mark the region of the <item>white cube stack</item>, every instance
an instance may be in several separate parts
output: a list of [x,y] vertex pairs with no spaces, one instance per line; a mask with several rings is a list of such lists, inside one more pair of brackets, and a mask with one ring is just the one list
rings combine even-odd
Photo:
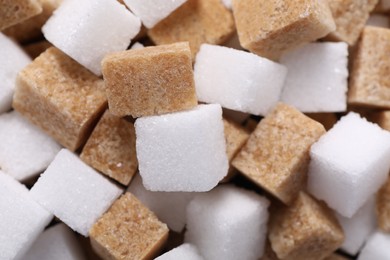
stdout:
[[68,150],[62,149],[58,154],[53,161],[31,189],[30,193],[34,199],[70,227],[81,234],[87,237],[91,227],[97,220],[111,205],[122,192],[117,186],[85,164],[74,154]]
[[138,118],[135,123],[136,137],[136,149],[139,166],[139,171],[146,189],[152,191],[184,191],[188,192],[197,191],[197,192],[208,191],[215,187],[222,178],[227,175],[228,167],[228,161],[227,157],[221,106],[216,104],[209,105],[200,105],[191,110],[184,111],[163,115]]
[[113,52],[126,50],[130,43],[131,39],[137,35],[140,29],[141,24],[140,19],[136,17],[121,4],[117,1],[107,0],[85,0],[81,1],[77,0],[65,0],[42,28],[45,38],[68,55],[91,71],[97,75],[101,75],[101,61],[106,54]]
[[25,52],[14,42],[4,34],[0,33],[0,93],[0,114],[5,112],[11,109],[12,99],[14,91],[16,77],[18,72],[31,62],[31,60]]
[[23,181],[40,173],[49,165],[61,148],[51,137],[29,122],[18,113],[15,111],[14,111],[0,115],[0,169],[20,181]]
[[357,259],[358,260],[383,260],[390,259],[390,236],[389,234],[385,234],[379,231],[377,231],[371,236],[363,248]]
[[61,223],[49,228],[42,233],[37,239],[32,246],[24,256],[21,260],[48,260],[52,259],[69,260],[84,260],[86,259],[80,244],[75,235],[66,225]]
[[52,215],[32,199],[27,188],[22,185],[12,178],[0,171],[0,254],[0,259],[5,260],[19,259],[26,252],[46,226],[52,220]]
[[289,52],[280,58],[280,62],[288,68],[288,72],[284,87],[281,96],[281,101],[285,103],[293,106],[303,112],[340,112],[346,110],[346,96],[348,84],[347,82],[348,76],[348,45],[342,42],[338,43],[332,43],[324,42],[322,43],[310,43]]
[[205,259],[213,260],[225,259],[223,260],[250,259],[257,260],[263,255],[267,229],[268,213],[268,200],[252,192],[241,189],[231,186],[220,186],[210,192],[197,195],[190,203],[187,209],[187,231],[185,235],[185,241],[194,245],[198,248],[201,254]]
[[195,195],[195,193],[181,192],[153,192],[146,190],[142,183],[142,178],[138,175],[132,180],[132,181],[128,189],[128,191],[134,195],[146,206],[152,211],[153,211],[160,220],[168,225],[169,228],[174,231],[180,233],[183,229],[186,223],[186,209],[188,204],[192,199]]
[[220,46],[206,44],[202,44],[200,50],[197,55],[194,67],[194,73],[197,96],[200,101],[208,103],[217,103],[226,108],[256,115],[266,115],[271,108],[278,103],[287,72],[287,69],[283,66],[272,61],[247,52]]
[[389,17],[385,15],[377,14],[371,14],[368,20],[367,21],[366,25],[369,26],[374,26],[378,27],[389,28]]
[[377,125],[369,122],[352,112],[345,116],[337,123],[311,147],[310,155],[311,159],[309,166],[308,181],[308,190],[317,198],[325,201],[330,207],[334,209],[343,216],[349,218],[353,216],[379,188],[383,185],[387,178],[390,165],[390,133],[382,129]]
[[178,247],[173,249],[162,255],[156,258],[155,260],[179,260],[183,259],[188,260],[204,260],[204,259],[199,253],[196,247],[193,245],[186,243]]

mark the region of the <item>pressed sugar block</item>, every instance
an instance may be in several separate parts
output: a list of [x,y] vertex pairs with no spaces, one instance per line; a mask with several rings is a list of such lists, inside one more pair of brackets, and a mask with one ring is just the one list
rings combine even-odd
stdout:
[[240,42],[243,47],[260,56],[274,59],[278,59],[282,53],[303,43],[310,42],[322,37],[335,29],[335,24],[330,10],[327,1],[319,1],[305,0],[301,1],[289,0],[271,0],[266,2],[255,0],[233,0],[233,11]]
[[387,233],[390,233],[390,177],[385,184],[379,191],[377,194],[376,201],[376,212],[378,224],[379,229]]
[[208,191],[215,187],[222,178],[227,174],[228,168],[228,163],[222,117],[222,110],[220,105],[214,104],[208,105],[200,105],[191,110],[164,115],[145,117],[137,119],[135,123],[136,135],[136,149],[139,165],[139,169],[145,188],[152,191]]
[[308,190],[317,198],[323,200],[340,214],[345,217],[351,218],[365,202],[383,185],[387,178],[390,165],[390,134],[376,125],[368,122],[357,114],[350,111],[349,114],[341,118],[337,124],[323,136],[311,147],[310,154],[311,159],[309,167]]
[[366,26],[363,31],[357,48],[356,55],[353,61],[349,87],[348,100],[349,104],[371,107],[390,108],[390,61],[388,58],[388,54],[390,51],[390,29]]
[[105,259],[119,259],[123,260],[138,259],[152,259],[157,254],[164,244],[168,237],[168,229],[166,225],[158,220],[156,216],[137,199],[129,193],[125,193],[122,197],[120,197],[104,215],[95,223],[91,229],[90,234],[91,243],[94,250],[98,255]]
[[343,243],[344,237],[343,232],[332,211],[323,203],[318,202],[305,193],[301,192],[293,203],[288,207],[279,208],[271,217],[269,236],[272,248],[280,259],[297,259],[301,260],[322,259],[330,255]]
[[216,44],[220,44],[226,41],[235,31],[234,21],[232,13],[224,6],[220,0],[187,0],[184,4],[163,20],[153,28],[148,31],[148,35],[154,43],[160,45],[173,43],[181,41],[188,41],[194,58],[202,43]]
[[306,183],[306,171],[309,160],[309,153],[310,147],[325,131],[324,127],[319,123],[306,116],[294,108],[284,104],[280,103],[260,122],[249,138],[246,144],[234,159],[232,165],[256,184],[262,187],[288,205],[295,198]]
[[390,259],[390,235],[378,231],[373,234],[369,239],[363,248],[357,259],[358,260],[365,260],[382,259],[380,260]]
[[99,171],[124,185],[128,185],[136,172],[138,165],[135,147],[135,131],[133,123],[131,123],[122,118],[114,116],[107,110],[102,117],[92,133],[84,147],[80,156],[81,159],[88,164]]
[[49,228],[42,233],[37,239],[32,246],[24,256],[20,260],[52,260],[56,259],[65,260],[85,260],[84,252],[79,243],[75,235],[66,225],[61,223]]
[[130,115],[134,117],[138,117],[172,112],[189,109],[195,107],[197,103],[191,59],[191,55],[188,43],[183,42],[161,46],[155,46],[115,53],[106,56],[102,64],[107,96],[110,110],[112,114],[119,116]]
[[46,39],[78,62],[97,75],[101,75],[101,61],[106,54],[116,51],[126,50],[130,43],[131,39],[135,37],[139,31],[141,25],[140,20],[127,10],[125,6],[116,1],[110,0],[102,0],[98,1],[92,0],[67,0],[58,8],[43,27],[42,30]]
[[98,219],[111,205],[114,201],[122,192],[122,190],[85,164],[73,153],[63,148],[57,155],[53,161],[31,189],[30,193],[33,198],[50,212],[74,230],[87,237],[89,230]]
[[185,2],[188,0],[172,0],[168,1],[152,0],[124,0],[125,3],[136,16],[140,18],[142,22],[147,28],[151,28],[155,26],[159,22],[165,18]]
[[28,121],[15,111],[14,111],[0,115],[0,169],[4,172],[18,180],[23,181],[38,174],[46,168],[54,158],[61,148],[54,140]]
[[185,243],[176,248],[175,248],[160,256],[155,259],[156,260],[178,260],[182,259],[191,260],[202,260],[204,259],[199,253],[196,247],[193,245],[186,243]]
[[6,28],[21,22],[29,18],[37,15],[42,12],[42,7],[38,0],[2,0],[0,3],[1,4],[0,13],[0,32]]
[[369,19],[367,21],[366,25],[369,26],[374,26],[378,27],[389,28],[390,24],[389,21],[389,17],[385,15],[377,14],[372,14],[374,15],[370,15]]
[[15,93],[13,103],[14,108],[31,121],[53,137],[62,145],[71,150],[75,150],[81,146],[86,140],[96,120],[103,112],[106,107],[107,102],[103,89],[104,85],[103,81],[56,48],[52,47],[43,53],[19,73],[17,80]]
[[346,43],[329,43],[323,42],[321,43],[310,43],[289,52],[281,57],[280,62],[288,68],[287,76],[281,96],[281,101],[285,103],[293,106],[303,112],[338,112],[345,111],[347,106],[348,70],[348,47]]
[[16,78],[18,72],[31,62],[31,60],[28,56],[18,45],[5,35],[0,32],[0,82],[1,80],[0,89],[0,114],[7,111],[11,109],[12,99],[14,92]]
[[46,225],[51,221],[52,215],[43,208],[31,198],[26,188],[15,180],[0,171],[0,255],[0,259],[7,260],[19,259],[28,249],[43,230]]
[[202,44],[201,48],[196,57],[194,72],[197,96],[200,101],[208,103],[218,103],[227,108],[257,115],[265,115],[278,102],[283,86],[287,71],[285,67],[277,63],[250,53],[216,45]]
[[209,192],[197,195],[190,203],[187,209],[187,231],[185,235],[185,241],[196,246],[203,257],[208,260],[231,259],[251,259],[255,260],[260,258],[263,254],[266,240],[269,201],[264,198],[252,192],[230,186],[221,186]]

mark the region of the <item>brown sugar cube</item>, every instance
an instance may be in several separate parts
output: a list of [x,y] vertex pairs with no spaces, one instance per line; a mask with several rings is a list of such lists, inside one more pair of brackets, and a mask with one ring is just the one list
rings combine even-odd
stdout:
[[387,57],[390,52],[390,30],[388,29],[367,26],[364,29],[360,40],[355,58],[353,62],[352,70],[350,77],[348,100],[349,105],[384,108],[390,108],[390,59]]
[[45,40],[37,42],[36,42],[26,45],[23,47],[27,54],[33,59],[34,59],[49,48],[53,46],[51,43]]
[[378,227],[383,231],[389,233],[390,233],[390,178],[389,178],[384,186],[381,188],[377,194],[376,201],[376,210],[378,223]]
[[19,23],[29,18],[37,15],[42,12],[42,7],[39,2],[40,1],[34,0],[0,0],[0,31],[11,26]]
[[327,130],[331,129],[336,122],[337,124],[338,119],[335,113],[305,113],[307,116],[316,121],[322,124],[325,128]]
[[342,245],[344,238],[343,230],[330,209],[322,202],[318,202],[305,193],[300,192],[296,200],[288,207],[279,208],[270,219],[269,236],[272,248],[280,259],[297,259],[302,260],[323,259],[329,256],[338,248]]
[[260,56],[272,59],[278,59],[282,53],[303,43],[310,42],[323,37],[335,29],[335,24],[330,10],[327,1],[321,1],[303,0],[299,1],[293,0],[270,0],[266,1],[250,0],[233,0],[233,8],[235,21],[241,46]]
[[107,104],[103,89],[105,82],[96,76],[55,47],[51,47],[43,53],[18,74],[13,102],[13,107],[33,123],[38,126],[55,139],[62,145],[73,151],[80,147],[86,140],[96,120],[105,110]]
[[370,12],[372,11],[378,2],[378,0],[328,0],[331,11],[336,24],[336,30],[330,33],[326,38],[328,40],[342,41],[346,42],[350,45],[354,45],[358,39],[369,17]]
[[93,131],[84,147],[80,156],[82,160],[94,168],[124,185],[127,186],[136,172],[138,164],[136,155],[135,138],[135,131],[133,123],[131,123],[122,118],[114,116],[107,110],[102,117]]
[[306,184],[307,175],[306,173],[309,160],[309,152],[311,145],[319,139],[319,137],[325,133],[324,127],[319,123],[311,119],[292,107],[279,103],[272,112],[267,115],[258,125],[254,131],[250,136],[246,144],[234,159],[232,165],[256,184],[263,188],[286,204],[291,203]]
[[191,55],[188,43],[183,42],[169,45],[155,46],[115,53],[106,56],[102,63],[102,70],[104,77],[107,96],[110,110],[113,115],[120,116],[130,115],[134,117],[146,116],[173,112],[194,108],[197,104],[197,100],[194,83],[194,79],[191,59]]
[[189,0],[181,6],[166,18],[160,22],[153,28],[148,31],[148,35],[156,45],[167,44],[182,41],[189,41],[191,50],[193,58],[198,51],[202,43],[217,44],[222,44],[232,36],[235,31],[234,19],[232,13],[224,6],[220,0]]
[[153,259],[165,243],[168,237],[169,230],[166,224],[160,222],[154,214],[147,208],[135,197],[131,193],[126,193],[116,201],[112,206],[93,226],[90,231],[90,237],[92,246],[96,253],[104,259],[116,260],[145,259]]

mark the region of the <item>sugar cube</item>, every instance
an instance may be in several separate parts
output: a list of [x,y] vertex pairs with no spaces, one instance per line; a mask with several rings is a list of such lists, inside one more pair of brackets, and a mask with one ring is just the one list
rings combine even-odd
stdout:
[[156,258],[155,260],[177,260],[181,259],[192,260],[202,260],[204,259],[199,253],[196,247],[193,245],[186,243],[179,246]]
[[0,31],[4,30],[4,29],[21,22],[42,12],[42,7],[38,0],[2,0],[1,4],[0,13]]
[[363,248],[357,259],[358,260],[389,259],[390,259],[390,235],[378,231],[371,235],[371,236]]
[[389,177],[387,181],[382,187],[377,194],[376,201],[376,212],[378,224],[378,228],[384,232],[389,233],[390,231],[390,179]]

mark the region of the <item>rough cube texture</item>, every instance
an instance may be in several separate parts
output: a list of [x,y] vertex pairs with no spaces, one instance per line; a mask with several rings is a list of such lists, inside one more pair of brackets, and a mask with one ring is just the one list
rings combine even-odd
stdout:
[[390,50],[390,29],[386,29],[377,27],[366,26],[363,30],[359,44],[357,48],[356,55],[353,61],[349,87],[348,102],[353,105],[367,106],[371,107],[390,108],[390,62],[387,57]]
[[30,193],[35,200],[74,230],[87,237],[89,230],[98,219],[111,205],[114,201],[123,192],[120,188],[106,179],[84,163],[73,153],[63,148],[32,188]]
[[291,0],[271,0],[266,2],[255,0],[233,0],[233,6],[234,16],[241,46],[260,56],[274,59],[278,59],[282,53],[303,43],[310,42],[322,37],[335,29],[335,24],[330,10],[327,1],[319,1],[305,0],[301,1]]
[[158,24],[155,27],[148,31],[148,35],[154,43],[159,45],[173,43],[181,41],[188,41],[194,58],[202,43],[216,44],[220,44],[226,41],[235,31],[234,21],[232,13],[227,9],[225,7],[220,0],[187,0],[186,2],[169,16]]
[[377,194],[376,201],[376,212],[378,224],[379,229],[387,233],[390,233],[390,177],[385,184],[379,191]]
[[4,30],[4,29],[21,22],[42,12],[42,7],[38,0],[1,0],[0,17],[0,31]]
[[233,259],[258,259],[263,255],[266,239],[268,215],[268,209],[269,204],[268,200],[252,192],[230,186],[221,186],[208,193],[199,194],[190,203],[187,209],[187,231],[185,235],[185,241],[196,246],[203,257],[208,260]]
[[0,115],[0,169],[21,182],[40,173],[49,165],[61,148],[52,138],[33,125],[15,111],[14,111]]
[[310,147],[325,131],[324,127],[319,123],[311,119],[292,107],[279,103],[258,125],[249,138],[246,144],[232,162],[233,166],[256,184],[262,187],[288,205],[295,198],[306,183],[306,171],[309,160],[309,153]]
[[180,259],[193,260],[202,260],[204,259],[199,253],[196,247],[193,245],[186,243],[179,246],[156,258],[155,260],[176,260]]
[[288,53],[282,56],[280,62],[288,68],[287,76],[281,96],[281,101],[285,103],[293,106],[303,112],[338,112],[345,111],[347,107],[348,69],[348,47],[346,43],[324,43],[310,43]]
[[136,172],[138,164],[135,147],[135,131],[133,123],[129,122],[124,119],[114,116],[107,110],[95,128],[84,147],[80,157],[83,161],[104,174],[127,186]]
[[43,27],[42,30],[46,39],[81,64],[97,75],[101,75],[101,61],[106,54],[116,51],[126,50],[130,43],[131,39],[135,37],[139,31],[141,25],[140,20],[127,10],[125,6],[116,1],[108,0],[102,0],[98,1],[92,0],[67,0],[58,8]]
[[390,259],[390,235],[388,234],[383,233],[379,232],[375,232],[369,239],[363,248],[357,259],[358,260],[362,260],[383,259]]
[[115,115],[120,116],[130,115],[136,117],[168,113],[192,108],[197,105],[190,51],[188,43],[184,42],[161,46],[156,46],[116,53],[106,56],[102,63],[103,71],[110,111]]
[[201,48],[196,57],[194,72],[197,96],[200,101],[208,103],[217,103],[226,108],[257,115],[265,115],[278,102],[288,70],[282,65],[250,53],[216,45],[202,44]]
[[0,259],[7,260],[19,259],[28,249],[43,230],[46,225],[51,221],[52,215],[48,212],[32,199],[28,192],[27,188],[22,185],[15,180],[0,171],[0,255]]
[[390,24],[389,21],[389,17],[385,15],[377,14],[371,14],[369,18],[366,23],[367,26],[374,26],[378,27],[389,28]]
[[75,150],[81,146],[86,140],[96,120],[103,112],[107,104],[103,89],[105,82],[87,70],[58,49],[53,47],[46,51],[19,73],[13,103],[13,107],[23,115],[50,135],[62,145],[71,150]]
[[144,185],[148,190],[155,191],[208,191],[215,187],[222,178],[227,174],[228,168],[228,163],[222,117],[222,110],[220,106],[215,104],[209,105],[200,105],[191,110],[164,115],[147,117],[137,119],[135,123],[136,135],[136,148],[139,165],[139,169]]
[[271,217],[269,236],[272,248],[280,259],[298,259],[302,260],[317,259],[322,259],[330,255],[343,243],[344,237],[343,231],[332,212],[324,203],[318,202],[305,193],[301,192],[295,201],[288,207],[284,207],[277,210]]
[[319,141],[312,146],[310,153],[311,160],[309,166],[308,190],[317,198],[323,200],[340,214],[345,217],[351,218],[377,190],[383,185],[387,178],[390,165],[390,133],[382,129],[376,125],[368,122],[355,113],[351,112],[349,114],[341,118],[337,124],[329,131],[321,137]]
[[157,217],[130,193],[126,193],[122,197],[117,200],[112,206],[94,225],[90,232],[90,237],[92,246],[96,253],[105,259],[120,259],[124,260],[131,259],[152,259],[159,251],[164,244],[168,237],[168,229],[166,225],[158,220]]

